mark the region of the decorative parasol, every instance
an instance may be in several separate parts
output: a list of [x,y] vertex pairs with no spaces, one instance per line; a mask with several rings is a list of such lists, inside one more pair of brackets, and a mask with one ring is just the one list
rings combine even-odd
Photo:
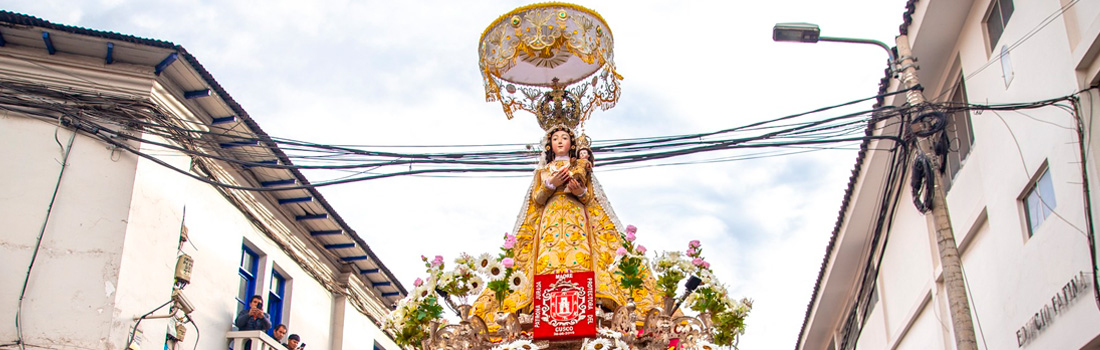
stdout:
[[542,3],[520,7],[499,17],[481,35],[479,51],[479,65],[483,78],[487,102],[500,101],[507,117],[511,119],[515,111],[524,110],[535,114],[543,130],[560,123],[574,129],[583,124],[595,107],[605,110],[614,107],[621,93],[620,86],[621,77],[615,70],[613,59],[613,38],[609,28],[601,16],[594,11],[577,5],[562,3]]

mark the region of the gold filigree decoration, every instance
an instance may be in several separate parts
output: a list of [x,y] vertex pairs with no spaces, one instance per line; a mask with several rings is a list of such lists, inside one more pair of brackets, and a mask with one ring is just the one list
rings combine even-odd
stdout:
[[623,77],[616,72],[613,60],[613,38],[605,21],[598,13],[580,6],[563,3],[544,3],[521,7],[499,17],[482,34],[479,50],[479,65],[482,73],[487,102],[500,101],[507,118],[512,119],[514,111],[523,110],[533,113],[541,119],[549,118],[539,112],[549,92],[568,95],[576,109],[576,124],[583,124],[595,107],[605,110],[614,107],[621,93],[620,82]]

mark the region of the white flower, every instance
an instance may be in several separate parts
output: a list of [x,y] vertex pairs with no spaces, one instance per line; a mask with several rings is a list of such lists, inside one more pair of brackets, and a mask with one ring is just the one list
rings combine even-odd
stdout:
[[437,283],[439,285],[444,286],[448,285],[454,280],[455,274],[454,272],[450,271],[447,272],[442,274]]
[[483,279],[479,276],[473,275],[475,276],[471,276],[467,282],[467,286],[471,287],[469,295],[479,295],[484,288],[486,284]]
[[519,271],[515,271],[509,278],[509,283],[512,289],[517,289],[527,284],[527,276],[523,273]]
[[583,345],[583,350],[612,350],[613,346],[610,340],[602,338],[597,338],[589,341]]
[[505,277],[506,271],[503,265],[498,261],[494,260],[490,260],[488,266],[484,269],[484,273],[489,277],[489,279],[494,281],[503,279]]
[[507,348],[513,350],[538,350],[539,348],[532,341],[526,340],[520,339],[522,340],[517,340],[507,345]]
[[696,345],[698,350],[717,350],[718,346],[712,343],[708,342],[704,340],[699,340]]
[[680,270],[685,271],[691,271],[695,269],[695,266],[688,260],[680,260],[677,262],[677,266]]
[[429,287],[429,283],[426,283],[414,289],[413,296],[417,301],[426,298],[434,294],[435,287],[433,282]]
[[622,335],[622,334],[609,328],[602,327],[597,329],[597,333],[599,336],[614,339],[619,339]]
[[475,261],[475,268],[484,273],[487,273],[487,269],[492,262],[496,260],[488,253],[484,253],[479,255]]
[[468,266],[466,265],[456,265],[452,272],[455,276],[461,276],[466,274],[470,272]]

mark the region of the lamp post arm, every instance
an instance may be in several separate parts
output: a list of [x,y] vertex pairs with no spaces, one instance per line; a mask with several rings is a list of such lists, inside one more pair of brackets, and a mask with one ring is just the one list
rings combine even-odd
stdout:
[[882,48],[886,51],[888,55],[890,60],[891,68],[895,64],[896,58],[893,51],[889,46],[882,42],[877,40],[869,39],[852,38],[836,37],[830,37],[822,36],[817,40],[821,41],[838,42],[854,43],[871,44],[876,45]]

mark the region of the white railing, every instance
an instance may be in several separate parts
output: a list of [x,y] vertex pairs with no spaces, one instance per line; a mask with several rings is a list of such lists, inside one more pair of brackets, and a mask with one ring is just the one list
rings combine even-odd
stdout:
[[[269,336],[264,331],[254,330],[252,331],[230,331],[226,333],[226,337],[231,343],[231,348],[235,350],[287,350],[285,347]],[[251,340],[249,349],[245,347],[246,340]]]

